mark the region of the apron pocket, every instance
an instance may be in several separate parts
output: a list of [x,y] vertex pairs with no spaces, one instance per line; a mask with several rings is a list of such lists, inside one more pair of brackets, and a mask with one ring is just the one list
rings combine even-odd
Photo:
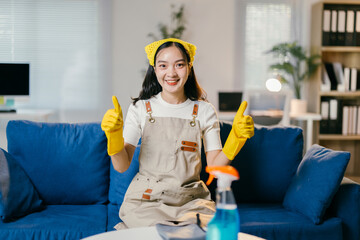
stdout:
[[211,200],[210,193],[206,186],[205,185],[202,181],[198,181],[187,185],[183,187],[179,187],[169,188],[167,190],[163,191],[163,203],[174,206],[181,206],[191,201],[199,198],[202,199],[207,200]]
[[176,140],[166,139],[156,139],[148,137],[143,140],[141,147],[141,151],[140,162],[142,168],[147,170],[151,170],[154,172],[168,172],[172,171],[175,167],[176,157],[175,158],[176,150]]

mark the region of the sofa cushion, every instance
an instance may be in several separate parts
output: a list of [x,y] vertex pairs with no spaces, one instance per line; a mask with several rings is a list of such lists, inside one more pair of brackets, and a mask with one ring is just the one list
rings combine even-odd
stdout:
[[326,215],[336,216],[342,219],[343,231],[343,239],[360,239],[360,214],[353,214],[356,213],[360,213],[360,184],[349,179],[344,177],[340,185],[339,189],[336,193],[333,199],[329,208],[326,212]]
[[43,208],[42,201],[39,196],[39,195],[28,177],[22,168],[11,155],[4,150],[0,148],[0,215],[1,219],[5,222],[21,217],[29,213],[39,210]]
[[[237,202],[262,202],[273,203],[271,202],[281,203],[292,178],[302,158],[303,148],[303,137],[301,128],[295,127],[262,127],[256,126],[254,136],[247,141],[239,153],[231,163],[239,172],[240,176],[240,180],[233,182],[232,187]],[[224,144],[232,127],[231,123],[225,122],[221,122],[220,127],[220,131],[222,143]],[[214,183],[210,187],[213,194],[216,183]],[[203,160],[203,165],[207,163]],[[204,175],[201,177],[204,179]]]
[[302,215],[294,213],[283,208],[282,203],[277,204],[239,204],[238,206],[240,217],[241,226],[240,227],[240,231],[264,238],[265,239],[288,240],[303,239],[330,240],[343,240],[342,231],[342,220],[339,218],[329,218],[320,225],[316,225],[306,217]]
[[116,204],[112,204],[110,203],[106,206],[108,206],[108,216],[107,227],[107,231],[111,231],[115,230],[114,226],[120,222],[122,222],[122,221],[119,217],[119,215],[120,205]]
[[29,177],[42,198],[46,204],[87,204],[106,203],[108,199],[109,171],[110,159],[107,153],[107,142],[105,134],[100,127],[100,123],[84,123],[80,124],[58,123],[39,123],[28,121],[9,121],[7,128],[8,150],[17,160]]
[[107,209],[106,205],[49,205],[43,211],[30,214],[16,221],[8,223],[0,223],[0,239],[25,239],[48,240],[71,239],[81,239],[93,235],[101,233],[106,231],[107,215]]
[[121,173],[117,172],[113,167],[111,163],[110,170],[110,180],[109,195],[109,199],[110,203],[119,205],[118,208],[122,204],[126,191],[134,176],[135,176],[139,169],[139,163],[140,145],[138,145],[135,150],[133,158],[129,167],[125,172]]
[[303,214],[312,220],[316,224],[321,223],[324,215],[340,185],[342,179],[347,165],[350,158],[350,152],[336,151],[314,144],[306,153],[297,170],[296,174],[292,180],[284,198],[283,205],[286,209]]

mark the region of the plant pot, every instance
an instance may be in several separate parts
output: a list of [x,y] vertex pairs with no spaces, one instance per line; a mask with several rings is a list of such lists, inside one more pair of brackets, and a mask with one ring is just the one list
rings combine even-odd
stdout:
[[302,99],[291,99],[290,106],[290,114],[294,116],[295,115],[299,115],[303,114],[307,112],[307,101]]

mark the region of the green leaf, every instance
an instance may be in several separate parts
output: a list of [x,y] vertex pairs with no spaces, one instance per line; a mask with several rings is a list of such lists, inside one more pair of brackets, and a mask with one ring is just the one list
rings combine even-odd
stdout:
[[283,63],[279,64],[281,63],[277,64],[270,65],[270,68],[275,70],[277,70],[275,69],[280,70],[292,75],[294,72],[294,67],[289,63]]
[[[270,65],[269,68],[272,69],[276,69],[283,73],[285,73],[292,76],[290,81],[286,80],[282,75],[280,81],[288,84],[292,87],[297,98],[300,98],[300,94],[301,82],[306,79],[310,77],[317,69],[321,63],[321,59],[319,55],[316,54],[309,56],[306,55],[306,51],[295,41],[294,42],[284,43],[280,43],[275,45],[269,50],[264,53],[268,54],[271,53],[275,55],[275,57],[285,56],[289,56],[292,60],[289,62],[283,63],[283,58],[279,59],[279,63]],[[303,65],[307,66],[301,69],[301,67],[299,67]]]

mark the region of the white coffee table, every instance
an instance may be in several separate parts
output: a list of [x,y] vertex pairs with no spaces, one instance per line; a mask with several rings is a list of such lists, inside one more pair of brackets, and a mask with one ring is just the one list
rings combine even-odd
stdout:
[[[82,239],[85,240],[109,240],[130,239],[135,240],[139,239],[156,240],[162,240],[156,229],[156,227],[142,227],[140,228],[134,228],[116,231],[112,231],[99,234]],[[261,238],[248,234],[244,233],[239,233],[238,235],[238,239],[241,240],[263,240],[265,239]]]

